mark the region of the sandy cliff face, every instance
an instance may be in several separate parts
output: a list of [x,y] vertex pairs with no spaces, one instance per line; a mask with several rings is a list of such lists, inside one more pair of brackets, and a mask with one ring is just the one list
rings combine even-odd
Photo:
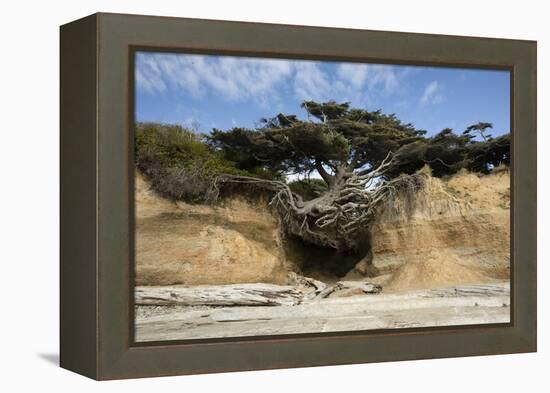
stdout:
[[417,206],[410,217],[382,217],[376,227],[374,238],[374,263],[384,274],[384,288],[388,290],[400,290],[500,280],[509,278],[510,262],[510,211],[510,176],[506,170],[486,176],[468,173],[462,173],[447,179],[429,178],[425,188],[417,196]]
[[288,269],[280,251],[277,224],[276,220],[263,205],[253,205],[241,200],[233,200],[220,207],[214,207],[172,202],[156,195],[141,175],[136,173],[136,271],[137,285],[206,284],[222,284],[254,282],[286,283]]
[[[509,240],[510,236],[509,194],[510,176],[506,170],[486,176],[464,173],[446,179],[428,178],[426,187],[416,195],[416,206],[411,216],[381,217],[374,233],[374,263],[382,275],[371,280],[383,284],[385,292],[395,292],[413,289],[440,287],[470,283],[483,283],[509,278],[510,262]],[[156,195],[138,172],[136,179],[136,271],[137,285],[208,284],[224,284],[254,282],[285,284],[290,271],[304,270],[287,260],[278,233],[277,220],[268,211],[265,204],[255,204],[237,199],[218,207],[172,202]],[[307,249],[306,253],[314,262],[326,258]],[[323,276],[323,280],[337,279]],[[308,276],[314,273],[303,271]],[[365,279],[355,276],[351,279]]]

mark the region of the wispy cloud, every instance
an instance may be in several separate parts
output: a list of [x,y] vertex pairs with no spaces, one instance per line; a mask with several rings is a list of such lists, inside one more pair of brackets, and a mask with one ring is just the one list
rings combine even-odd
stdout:
[[164,92],[167,87],[163,79],[163,71],[154,58],[150,56],[144,56],[137,54],[136,65],[136,84],[138,89],[141,89],[151,94],[160,93]]
[[444,101],[445,98],[443,94],[443,86],[439,82],[434,80],[426,86],[422,95],[419,102],[421,105],[432,104],[438,104]]
[[327,74],[323,72],[317,64],[313,62],[300,62],[294,64],[295,71],[294,76],[294,90],[297,97],[304,100],[326,100],[328,95],[331,90],[331,83]]
[[369,73],[369,65],[345,63],[347,64],[340,64],[337,69],[337,75],[340,80],[341,81],[357,89],[363,88],[367,80],[367,76]]
[[393,66],[383,65],[372,65],[345,63],[338,66],[337,73],[338,77],[350,87],[357,89],[361,89],[366,88],[370,90],[378,90],[388,94],[394,93],[399,86],[401,80],[404,75],[404,72],[398,73]]
[[209,93],[222,96],[230,100],[240,100],[249,98],[266,99],[273,93],[275,85],[284,81],[290,74],[290,63],[284,60],[223,57],[213,57],[197,55],[189,55],[150,53],[138,53],[136,61],[136,79],[137,87],[151,94],[164,93],[168,88],[186,91],[195,97],[202,97]]
[[343,63],[336,66],[330,72],[322,62],[293,60],[244,58],[221,56],[186,55],[178,54],[150,53],[137,53],[136,64],[136,87],[149,95],[164,94],[169,90],[184,91],[196,98],[214,95],[232,101],[253,100],[260,105],[273,107],[281,100],[281,96],[289,92],[299,99],[324,101],[332,99],[352,102],[356,105],[363,105],[368,101],[368,97],[375,94],[394,95],[407,73],[388,65],[372,65],[353,63]]

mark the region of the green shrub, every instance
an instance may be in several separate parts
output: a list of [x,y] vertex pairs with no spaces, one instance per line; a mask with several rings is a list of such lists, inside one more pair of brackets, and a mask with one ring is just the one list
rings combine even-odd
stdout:
[[221,153],[213,150],[201,140],[201,136],[178,125],[167,125],[155,123],[138,123],[136,128],[135,141],[135,161],[138,168],[151,181],[154,188],[163,196],[178,200],[185,200],[191,202],[206,202],[212,197],[214,179],[221,174],[246,175],[250,174],[236,168],[234,163],[225,159]]

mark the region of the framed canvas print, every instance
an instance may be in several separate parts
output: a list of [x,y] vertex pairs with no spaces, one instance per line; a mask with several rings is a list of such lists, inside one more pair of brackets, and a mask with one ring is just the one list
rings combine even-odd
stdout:
[[61,366],[96,379],[109,379],[536,351],[536,43],[528,41],[461,37],[111,14],[96,14],[61,27]]

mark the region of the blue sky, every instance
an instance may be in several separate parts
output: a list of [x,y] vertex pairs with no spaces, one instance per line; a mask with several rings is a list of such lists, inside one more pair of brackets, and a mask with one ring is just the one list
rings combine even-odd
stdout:
[[136,120],[181,124],[201,132],[209,132],[212,128],[253,127],[261,117],[271,117],[281,112],[305,118],[306,114],[299,104],[304,100],[350,102],[351,106],[371,110],[381,109],[386,113],[395,113],[402,121],[413,123],[417,129],[426,129],[430,136],[448,126],[461,133],[468,125],[481,121],[494,123],[493,137],[510,132],[510,77],[507,71],[472,69],[311,61],[145,52],[137,52],[136,57]]

